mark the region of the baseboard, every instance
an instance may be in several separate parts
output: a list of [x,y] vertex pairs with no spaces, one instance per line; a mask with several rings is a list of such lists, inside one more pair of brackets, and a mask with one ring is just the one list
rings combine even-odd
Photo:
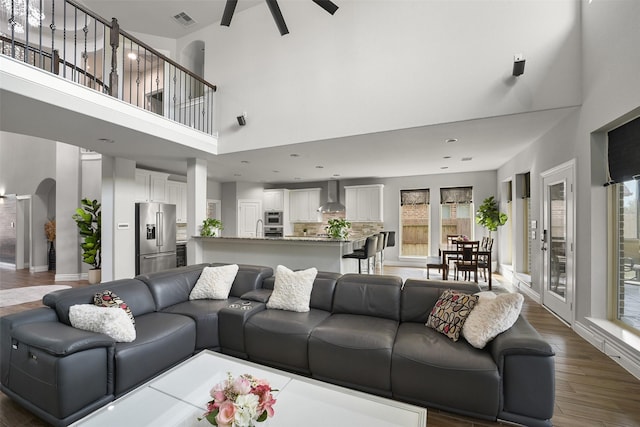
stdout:
[[31,266],[30,268],[30,272],[32,273],[36,273],[49,271],[48,265],[42,265],[38,266]]
[[529,283],[522,280],[518,273],[513,274],[513,286],[517,288],[519,292],[523,293],[536,302],[541,305],[541,301],[540,294],[534,291],[529,284]]
[[54,279],[56,282],[61,281],[70,281],[85,280],[89,277],[87,273],[73,273],[71,274],[56,274]]
[[426,259],[413,259],[391,260],[385,259],[384,264],[385,265],[399,267],[409,267],[426,268]]
[[[622,367],[640,380],[640,340],[635,335],[631,336],[629,332],[609,321],[601,319],[586,318],[589,323],[587,326],[576,321],[573,328],[575,332]],[[621,340],[618,336],[620,332],[627,342]]]
[[0,262],[0,267],[3,268],[12,269],[16,269],[16,264],[14,263],[10,263]]

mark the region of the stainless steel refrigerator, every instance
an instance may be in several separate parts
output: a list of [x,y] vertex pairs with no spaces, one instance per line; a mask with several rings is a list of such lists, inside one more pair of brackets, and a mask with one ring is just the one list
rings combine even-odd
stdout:
[[135,207],[136,213],[136,274],[150,273],[176,267],[176,206],[172,204],[156,203],[136,203]]

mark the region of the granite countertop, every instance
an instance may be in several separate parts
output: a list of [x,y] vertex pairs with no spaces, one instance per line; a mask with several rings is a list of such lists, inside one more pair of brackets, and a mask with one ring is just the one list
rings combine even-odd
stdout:
[[320,243],[353,242],[362,240],[366,238],[366,236],[351,236],[346,239],[335,239],[322,236],[296,236],[274,237],[227,237],[223,236],[219,237],[208,237],[194,236],[195,238],[208,239],[235,240],[252,240],[275,241],[313,242]]

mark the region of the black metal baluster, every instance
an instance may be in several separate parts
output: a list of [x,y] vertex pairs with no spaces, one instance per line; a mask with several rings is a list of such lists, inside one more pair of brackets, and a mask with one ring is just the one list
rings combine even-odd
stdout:
[[58,67],[56,62],[55,62],[57,55],[55,48],[55,29],[56,31],[55,22],[55,0],[52,0],[51,9],[51,22],[49,26],[51,30],[51,50],[52,54],[51,61],[51,72],[57,75],[57,69]]
[[74,8],[74,30],[73,35],[74,33],[73,48],[72,79],[75,83],[76,79],[76,69],[75,64],[76,66],[77,50],[77,8]]
[[65,0],[63,3],[63,77],[66,78],[67,65],[66,58],[66,30],[67,24],[66,17],[67,3]]
[[[43,7],[42,0],[40,0],[39,5],[39,10],[40,14],[38,17],[39,44],[38,46],[39,58],[39,68],[46,69],[44,64],[43,47],[43,32],[41,15],[42,7]],[[25,3],[27,11],[25,18],[25,26],[29,27],[28,17],[29,19],[28,8],[29,1],[27,0]]]
[[148,49],[144,48],[144,56],[143,77],[143,101],[142,99],[144,109],[149,110],[149,106],[146,100],[146,92],[147,70],[147,50]]

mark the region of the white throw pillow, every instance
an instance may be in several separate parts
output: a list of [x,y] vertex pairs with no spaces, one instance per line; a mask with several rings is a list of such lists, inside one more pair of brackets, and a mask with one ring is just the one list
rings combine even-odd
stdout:
[[311,268],[299,271],[293,271],[279,264],[276,268],[275,282],[273,291],[266,305],[270,309],[279,309],[298,312],[308,312],[313,284],[317,274],[317,268]]
[[135,328],[128,314],[122,309],[118,307],[101,307],[91,304],[72,305],[69,310],[69,316],[71,324],[74,328],[105,334],[109,336],[118,342],[133,342],[136,338],[136,333]]
[[237,264],[212,267],[205,267],[190,294],[189,300],[206,299],[215,299],[220,300],[227,299],[239,268]]
[[482,292],[477,294],[480,298],[463,325],[462,334],[465,339],[473,346],[480,349],[484,348],[486,344],[499,334],[507,330],[516,322],[521,310],[524,298],[520,293],[512,293],[495,295],[491,292]]

